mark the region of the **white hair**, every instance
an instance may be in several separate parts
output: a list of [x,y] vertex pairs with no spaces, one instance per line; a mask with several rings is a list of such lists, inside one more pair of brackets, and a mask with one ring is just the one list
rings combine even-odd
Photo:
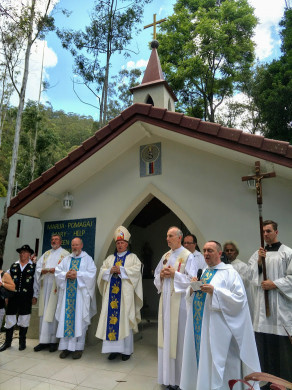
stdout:
[[183,237],[183,233],[182,232],[179,228],[175,226],[170,226],[172,227],[169,227],[168,231],[172,229],[176,229],[176,235],[179,237]]

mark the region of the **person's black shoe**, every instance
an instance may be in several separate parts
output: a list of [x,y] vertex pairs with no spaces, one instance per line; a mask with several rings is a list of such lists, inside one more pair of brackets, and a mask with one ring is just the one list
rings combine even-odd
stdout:
[[72,352],[68,350],[64,350],[60,353],[59,357],[62,359],[64,359]]
[[75,359],[80,359],[82,357],[83,351],[84,350],[77,350],[72,353],[72,358]]
[[38,352],[45,349],[50,345],[48,344],[43,344],[42,343],[38,344],[38,345],[34,347],[34,351],[37,352]]
[[125,361],[129,360],[131,356],[131,355],[122,354],[122,360]]
[[109,357],[108,355],[108,360],[113,360],[120,354],[118,353],[110,353]]
[[22,351],[26,349],[26,343],[25,342],[21,342],[19,345],[19,351]]
[[11,343],[9,342],[5,342],[0,348],[0,352],[7,350],[6,349],[11,347]]
[[26,348],[26,336],[28,328],[29,327],[19,327],[19,351],[25,350]]
[[54,352],[58,350],[58,343],[51,343],[49,346],[49,352]]
[[13,337],[13,333],[14,327],[10,327],[12,328],[6,329],[6,336],[4,344],[1,346],[0,351],[0,352],[4,351],[8,348],[12,346],[11,345]]

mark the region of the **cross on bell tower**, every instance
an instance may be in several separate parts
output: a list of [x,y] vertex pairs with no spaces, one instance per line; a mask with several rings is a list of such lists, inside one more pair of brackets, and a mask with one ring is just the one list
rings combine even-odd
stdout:
[[148,28],[153,26],[153,39],[156,40],[156,25],[157,25],[167,20],[165,19],[167,18],[162,19],[158,21],[156,21],[156,14],[154,14],[153,17],[153,23],[148,25],[144,26],[144,29]]

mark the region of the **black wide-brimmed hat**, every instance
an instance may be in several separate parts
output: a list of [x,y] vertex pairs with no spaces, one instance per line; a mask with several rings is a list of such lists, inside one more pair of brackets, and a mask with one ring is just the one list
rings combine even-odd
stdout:
[[29,254],[33,254],[34,252],[35,251],[31,249],[29,245],[25,244],[27,245],[23,245],[21,248],[19,248],[15,250],[19,253],[22,251],[27,251],[31,253]]

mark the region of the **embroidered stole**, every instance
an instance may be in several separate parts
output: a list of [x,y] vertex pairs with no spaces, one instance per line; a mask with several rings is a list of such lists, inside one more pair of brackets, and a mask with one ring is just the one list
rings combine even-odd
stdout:
[[[122,280],[117,273],[112,275],[110,282],[108,308],[107,323],[106,340],[115,341],[119,339],[119,323],[120,315],[122,284]],[[125,261],[127,255],[131,253],[128,250],[125,255],[121,257],[118,256],[118,253],[116,254],[113,266],[117,265],[120,266],[124,266]]]
[[[196,353],[197,362],[197,366],[199,366],[200,347],[201,337],[201,331],[203,316],[204,306],[207,293],[200,291],[195,291],[194,295],[193,304],[193,317],[194,333]],[[209,284],[217,271],[217,269],[206,269],[203,275],[200,280],[205,284]]]
[[[170,314],[170,358],[176,359],[177,341],[178,324],[179,318],[179,313],[181,297],[181,293],[176,293],[174,290],[174,280],[171,278]],[[163,330],[163,288],[160,297],[159,305],[158,326],[158,347],[162,348],[164,347]],[[177,256],[177,258],[173,266],[177,272],[184,273],[188,257],[190,253],[185,247]],[[164,255],[163,268],[168,267],[168,259],[172,252],[170,251]]]
[[[45,276],[46,275],[41,275],[40,284],[39,308],[39,316],[43,316],[44,315],[44,320],[47,322],[53,322],[55,315],[56,308],[57,304],[57,287],[56,282],[54,277],[54,279],[48,303],[46,308],[46,312],[44,313],[44,305],[45,307],[44,299],[44,295],[43,280]],[[51,249],[44,254],[42,269],[46,268],[46,264],[49,257],[52,251]],[[64,258],[69,254],[66,250],[62,248],[58,262],[59,265],[63,259]]]
[[[65,310],[64,333],[64,337],[68,337],[71,338],[75,337],[75,310],[76,306],[77,286],[77,279],[67,279],[66,296]],[[71,258],[70,268],[68,269],[78,271],[80,266],[81,258]]]

